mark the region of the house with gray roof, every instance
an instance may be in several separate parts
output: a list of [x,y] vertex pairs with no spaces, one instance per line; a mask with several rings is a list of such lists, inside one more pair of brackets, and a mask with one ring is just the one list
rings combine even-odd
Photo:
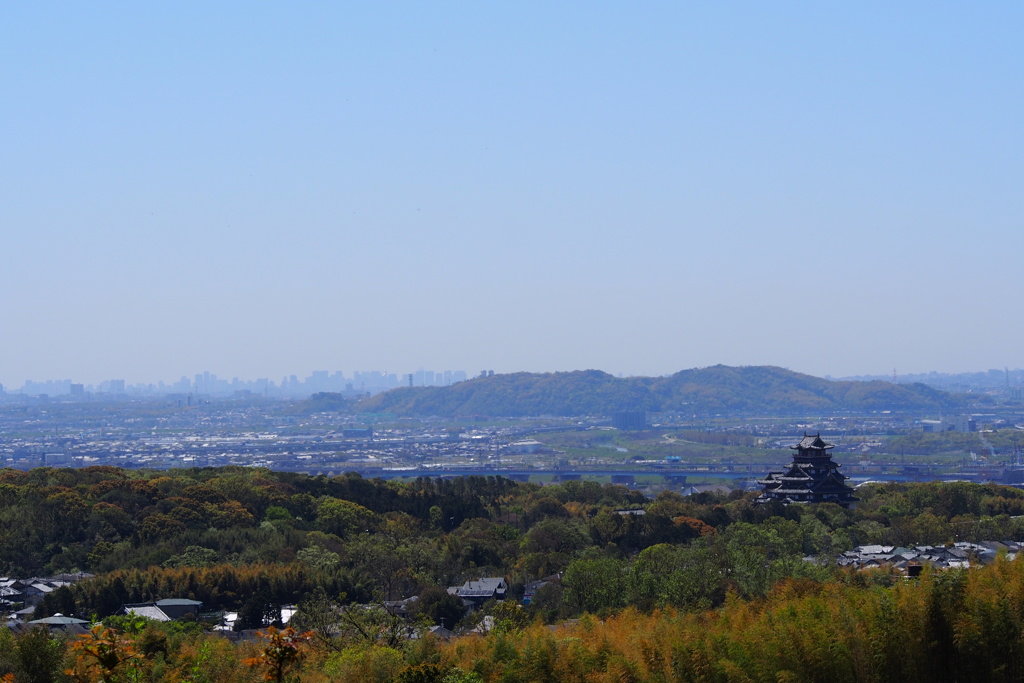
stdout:
[[129,604],[122,605],[121,614],[133,614],[157,621],[165,622],[178,620],[190,614],[197,616],[203,602],[189,599],[164,599],[153,602]]
[[492,599],[499,600],[504,600],[508,592],[508,583],[503,577],[488,577],[473,581],[468,581],[461,586],[448,588],[448,593],[460,597],[467,608],[475,608]]
[[87,625],[90,623],[86,620],[65,616],[60,613],[57,613],[49,617],[30,621],[27,624],[28,627],[42,626],[47,628],[52,632],[58,631],[70,634],[79,634],[84,633],[88,630]]

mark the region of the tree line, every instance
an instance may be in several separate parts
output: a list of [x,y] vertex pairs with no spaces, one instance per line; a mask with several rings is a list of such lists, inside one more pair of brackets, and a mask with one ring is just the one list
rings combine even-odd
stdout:
[[[122,604],[169,598],[201,599],[205,610],[235,610],[246,628],[275,621],[283,604],[299,604],[296,624],[316,635],[296,646],[305,654],[289,669],[302,680],[506,681],[549,680],[822,680],[914,680],[946,670],[965,680],[1011,680],[1021,673],[1020,635],[1024,612],[1024,565],[1003,560],[982,569],[929,574],[912,583],[891,572],[857,572],[836,567],[830,558],[860,543],[910,545],[1024,538],[1024,490],[967,483],[873,484],[860,487],[858,507],[754,505],[752,493],[682,495],[666,492],[651,501],[624,487],[577,480],[546,486],[491,477],[397,482],[349,476],[317,477],[249,468],[130,471],[98,466],[79,470],[0,471],[0,557],[9,576],[84,570],[97,575],[48,594],[36,616],[59,613],[109,620]],[[265,673],[243,661],[260,661],[258,643],[231,646],[205,632],[201,625],[125,625],[115,619],[97,638],[124,638],[153,655],[135,680],[187,680],[214,651],[222,668],[207,680],[256,680]],[[0,674],[38,681],[30,671],[47,666],[88,669],[64,641],[0,631]],[[445,588],[486,575],[507,577],[514,598],[465,615]],[[433,624],[470,628],[482,623],[490,615],[490,635],[445,642],[406,639],[410,630]],[[385,600],[420,597],[402,622],[382,608]],[[517,601],[528,582],[548,578],[525,607]],[[897,662],[907,652],[914,665]],[[554,632],[542,624],[564,624]]]
[[88,570],[98,577],[56,591],[41,602],[39,616],[55,613],[107,616],[124,603],[172,597],[199,599],[211,610],[238,610],[257,594],[262,605],[294,604],[315,589],[351,602],[399,600],[485,576],[505,576],[516,592],[532,581],[556,576],[535,598],[529,609],[549,622],[588,612],[609,612],[626,607],[698,609],[722,605],[730,592],[752,598],[765,595],[774,583],[788,576],[824,580],[832,570],[829,559],[859,544],[909,545],[1022,538],[1024,531],[1024,492],[1009,487],[972,484],[874,484],[860,487],[855,510],[828,504],[802,506],[754,505],[754,493],[679,495],[666,491],[652,501],[624,487],[577,480],[546,486],[487,476],[402,482],[365,479],[357,475],[317,477],[249,468],[175,470],[164,472],[103,469],[0,471],[0,571],[12,577]]

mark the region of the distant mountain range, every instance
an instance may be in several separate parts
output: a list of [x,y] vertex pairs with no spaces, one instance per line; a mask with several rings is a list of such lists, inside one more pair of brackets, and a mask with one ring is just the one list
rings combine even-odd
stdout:
[[[934,371],[926,373],[910,374],[901,374],[895,378],[896,383],[902,384],[921,383],[940,389],[957,393],[963,393],[969,391],[990,391],[996,389],[1007,389],[1024,385],[1024,370],[1004,368],[1006,369],[993,369],[983,372],[943,373]],[[844,377],[835,379],[859,381],[881,380],[890,381],[894,376],[870,375]]]
[[916,414],[947,415],[963,411],[967,399],[920,384],[895,384],[884,381],[833,381],[770,366],[718,366],[685,370],[670,376],[619,378],[598,370],[546,373],[511,373],[481,377],[445,387],[410,387],[396,389],[362,400],[353,407],[363,413],[388,413],[404,416],[434,416],[451,417],[473,415],[518,417],[541,416],[606,415],[626,410],[667,411],[698,414],[765,415],[801,415],[846,412],[890,411]]

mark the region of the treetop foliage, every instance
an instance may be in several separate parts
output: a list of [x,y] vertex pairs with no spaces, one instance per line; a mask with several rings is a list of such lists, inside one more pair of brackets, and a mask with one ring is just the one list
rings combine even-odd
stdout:
[[803,506],[753,505],[754,494],[680,496],[666,491],[652,501],[624,487],[575,480],[547,486],[490,477],[386,481],[350,474],[334,477],[310,476],[248,468],[125,471],[109,468],[66,470],[43,468],[26,472],[0,469],[0,574],[24,577],[74,571],[96,572],[97,578],[59,589],[45,598],[38,614],[108,615],[127,603],[174,597],[201,599],[206,609],[246,610],[258,620],[280,605],[297,603],[315,589],[350,601],[399,600],[485,576],[505,576],[517,592],[533,580],[560,576],[531,609],[547,620],[582,612],[610,612],[626,606],[698,609],[722,604],[730,592],[749,597],[763,596],[784,577],[826,578],[833,568],[803,561],[810,554],[826,559],[862,543],[909,545],[1024,538],[1024,492],[1003,486],[970,484],[872,484],[859,488],[860,504],[852,510],[829,504]]
[[[51,592],[36,613],[107,617],[126,604],[176,597],[201,600],[204,610],[237,610],[239,629],[280,622],[282,604],[299,604],[297,623],[316,637],[301,644],[301,656],[274,670],[260,655],[269,643],[230,645],[202,634],[202,629],[112,620],[75,651],[49,637],[0,631],[0,675],[39,681],[26,671],[73,669],[81,679],[100,676],[101,664],[87,653],[102,641],[147,655],[113,662],[111,672],[135,666],[147,680],[241,680],[255,680],[269,672],[309,680],[452,680],[503,681],[561,680],[575,671],[576,680],[919,680],[955,671],[957,679],[1018,679],[1023,670],[1024,594],[1024,564],[1001,561],[982,569],[931,574],[914,583],[887,571],[865,572],[837,569],[832,558],[859,544],[911,545],[1024,538],[1024,490],[971,483],[873,484],[860,487],[858,507],[754,505],[752,493],[681,495],[665,491],[652,501],[627,488],[577,480],[546,486],[490,477],[398,482],[347,476],[309,476],[250,468],[131,471],[106,468],[0,470],[0,573],[23,577],[84,569],[98,575]],[[446,588],[491,575],[507,578],[513,600],[487,604],[469,616]],[[487,623],[490,635],[444,643],[428,638],[410,641],[408,631],[432,625],[466,628]],[[577,625],[553,631],[538,624],[577,617]],[[529,605],[517,605],[529,586]]]

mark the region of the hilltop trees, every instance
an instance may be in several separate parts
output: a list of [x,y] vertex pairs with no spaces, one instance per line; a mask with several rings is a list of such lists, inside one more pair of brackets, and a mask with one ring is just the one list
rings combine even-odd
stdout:
[[731,367],[719,365],[711,367],[685,370],[668,377],[644,377],[618,378],[597,370],[550,373],[515,373],[482,377],[446,387],[399,388],[368,398],[352,407],[361,412],[406,415],[455,417],[461,415],[541,416],[610,415],[615,412],[633,410],[660,411],[684,409],[696,414],[802,414],[823,412],[892,410],[949,414],[957,412],[965,405],[963,398],[920,384],[905,385],[886,382],[832,381],[768,366]]

